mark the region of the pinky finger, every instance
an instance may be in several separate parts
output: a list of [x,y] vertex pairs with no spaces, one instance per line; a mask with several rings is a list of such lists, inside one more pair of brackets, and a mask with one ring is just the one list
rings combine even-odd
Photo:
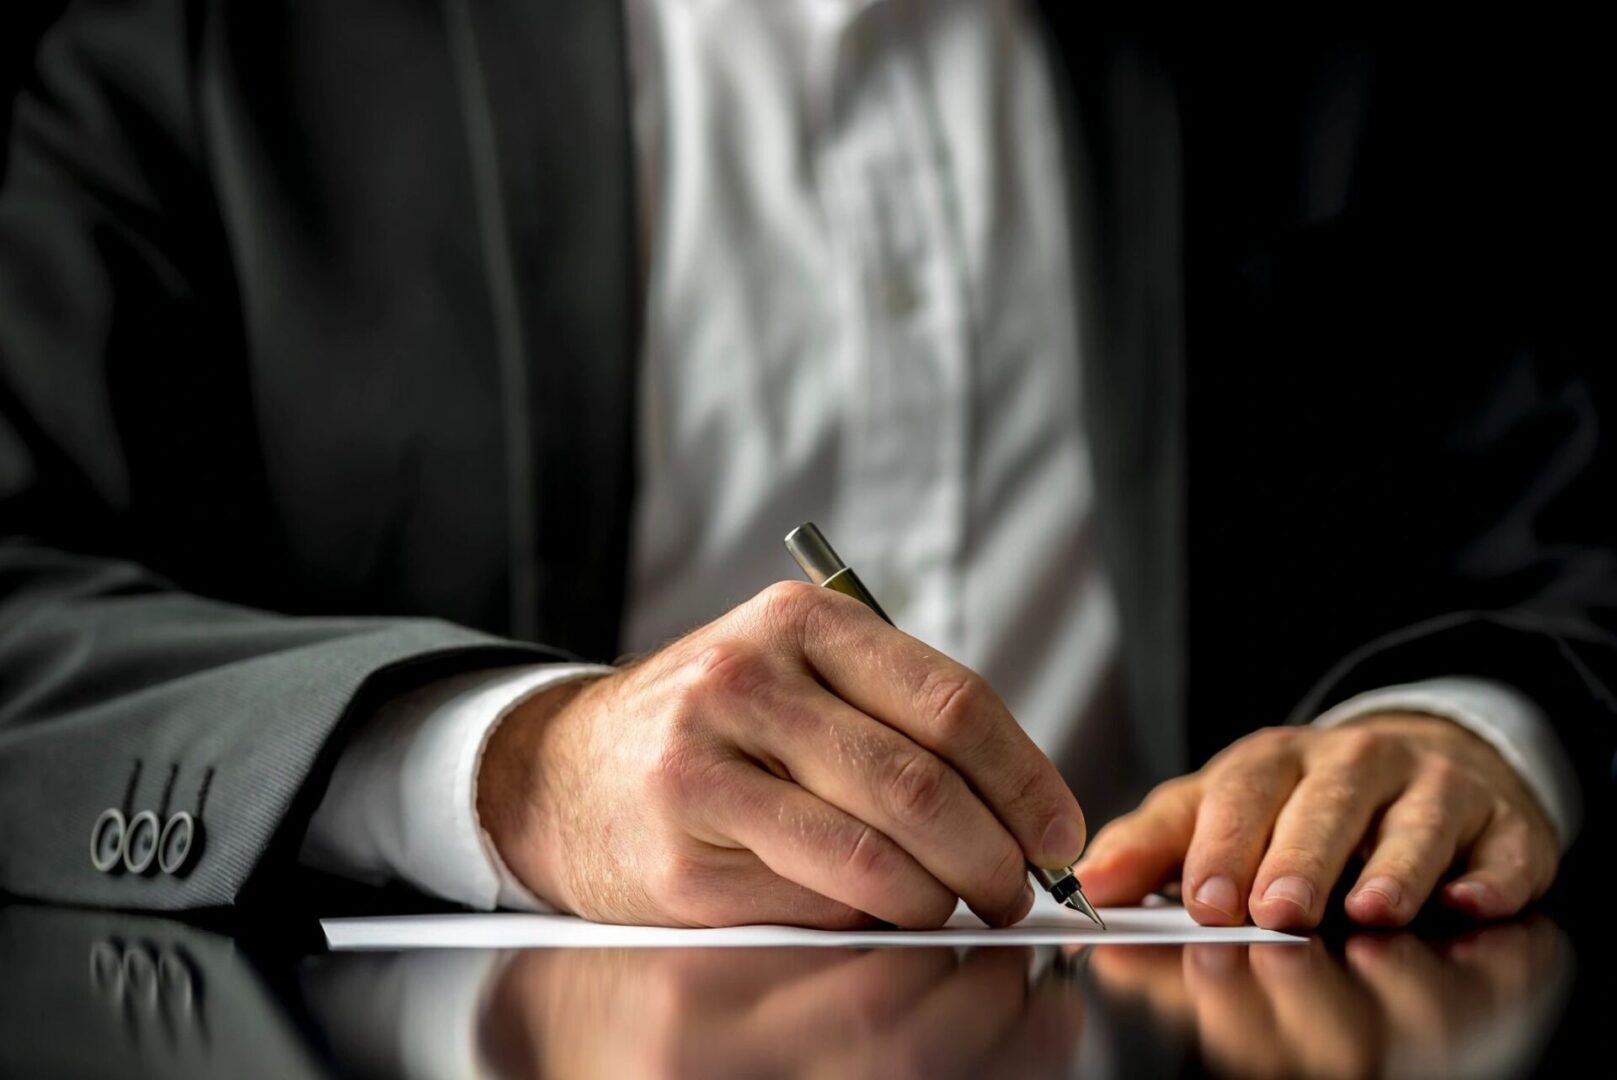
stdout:
[[940,926],[954,912],[956,896],[928,873],[911,855],[873,827],[824,802],[797,785],[750,766],[738,765],[725,784],[726,797],[711,802],[705,815],[712,829],[753,852],[774,874],[822,896],[902,927],[931,929]]
[[778,876],[749,850],[714,848],[686,864],[681,886],[683,901],[676,910],[680,920],[703,927],[761,924],[798,926],[831,930],[867,929],[878,921],[862,911]]
[[1555,861],[1554,840],[1533,827],[1527,819],[1517,814],[1497,816],[1475,843],[1463,875],[1443,887],[1442,898],[1446,905],[1479,919],[1500,919],[1515,915],[1549,887]]

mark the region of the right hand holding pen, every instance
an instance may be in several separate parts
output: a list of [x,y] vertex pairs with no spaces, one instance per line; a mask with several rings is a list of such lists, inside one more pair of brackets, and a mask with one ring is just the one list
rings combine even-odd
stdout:
[[891,626],[855,600],[803,583],[783,582],[625,670],[588,683],[561,686],[525,702],[494,732],[479,771],[478,814],[508,866],[535,894],[558,907],[598,921],[693,926],[777,923],[833,928],[861,926],[876,918],[908,929],[940,926],[961,897],[991,926],[1023,919],[1034,902],[1024,863],[1063,868],[1079,856],[1085,837],[1082,814],[1068,787],[980,677]]

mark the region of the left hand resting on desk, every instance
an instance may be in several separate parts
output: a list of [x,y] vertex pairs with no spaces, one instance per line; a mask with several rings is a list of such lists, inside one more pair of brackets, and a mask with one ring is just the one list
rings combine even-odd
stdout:
[[1198,772],[1162,784],[1133,812],[1111,823],[1097,835],[1076,870],[1089,897],[1098,906],[1135,903],[1180,869],[1184,904],[1200,924],[1240,924],[1247,916],[1266,929],[1298,929],[1316,926],[1325,914],[1327,898],[1353,855],[1362,854],[1366,862],[1344,903],[1347,916],[1365,925],[1400,926],[1411,920],[1455,865],[1461,873],[1440,888],[1445,905],[1481,919],[1511,916],[1549,888],[1557,869],[1559,845],[1545,813],[1509,764],[1489,745],[1453,722],[1423,714],[1385,713],[1333,728],[1288,727],[1260,730],[1228,747]]

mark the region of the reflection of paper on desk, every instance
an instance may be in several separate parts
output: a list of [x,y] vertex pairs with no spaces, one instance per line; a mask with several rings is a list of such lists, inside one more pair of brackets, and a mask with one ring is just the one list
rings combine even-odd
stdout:
[[1031,916],[1012,928],[988,929],[962,905],[943,930],[927,931],[884,930],[828,931],[776,926],[750,926],[704,929],[623,926],[595,923],[569,916],[497,913],[326,919],[321,923],[331,949],[587,947],[867,946],[1230,943],[1300,942],[1306,939],[1253,927],[1201,927],[1180,907],[1104,909],[1101,913],[1109,928],[1103,932],[1083,917],[1040,895]]

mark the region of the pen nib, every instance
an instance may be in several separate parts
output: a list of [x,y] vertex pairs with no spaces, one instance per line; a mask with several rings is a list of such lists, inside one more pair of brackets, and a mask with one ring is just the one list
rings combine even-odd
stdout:
[[1106,930],[1106,925],[1081,891],[1076,890],[1062,902],[1070,908],[1080,912],[1096,923],[1102,930]]

